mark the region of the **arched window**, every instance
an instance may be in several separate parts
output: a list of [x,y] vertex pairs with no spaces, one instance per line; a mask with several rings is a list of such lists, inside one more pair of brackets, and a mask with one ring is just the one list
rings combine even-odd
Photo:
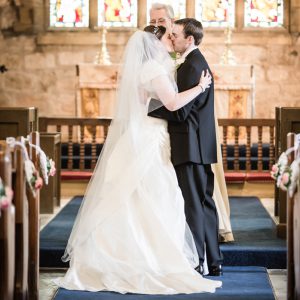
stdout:
[[54,28],[59,29],[70,29],[89,28],[93,31],[102,26],[111,27],[130,28],[143,27],[145,23],[149,23],[149,9],[154,2],[169,4],[173,7],[176,19],[187,17],[194,17],[202,22],[204,27],[211,28],[223,28],[229,26],[238,30],[245,28],[274,28],[287,27],[287,9],[289,0],[215,0],[112,0],[47,0],[49,4],[48,12],[50,29]]
[[98,0],[98,26],[117,27],[137,27],[137,1],[127,0]]
[[227,26],[234,27],[235,25],[235,0],[210,1],[212,0],[196,0],[195,5],[195,18],[201,21],[204,27],[229,27]]
[[66,27],[70,28],[75,27],[89,27],[89,0],[50,0],[50,27]]
[[284,11],[283,4],[284,6],[283,0],[246,0],[245,2],[244,23],[246,27],[283,27],[283,19]]

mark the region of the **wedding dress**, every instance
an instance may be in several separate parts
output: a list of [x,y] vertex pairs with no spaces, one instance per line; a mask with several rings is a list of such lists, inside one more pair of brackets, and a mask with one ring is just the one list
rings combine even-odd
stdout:
[[212,292],[223,283],[204,278],[194,270],[199,261],[192,235],[186,222],[184,211],[184,201],[170,157],[170,144],[166,121],[147,116],[147,98],[156,94],[152,85],[153,79],[168,74],[172,77],[171,63],[165,50],[153,48],[158,47],[157,42],[151,34],[138,31],[131,37],[125,53],[121,79],[119,83],[117,111],[107,137],[105,145],[81,207],[70,237],[64,259],[70,261],[70,266],[64,278],[55,280],[60,287],[73,290],[102,291],[113,291],[121,293],[164,294]]

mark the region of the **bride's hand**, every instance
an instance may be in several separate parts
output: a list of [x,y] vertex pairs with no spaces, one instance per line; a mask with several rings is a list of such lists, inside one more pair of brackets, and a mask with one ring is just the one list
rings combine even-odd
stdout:
[[207,69],[205,73],[205,71],[202,71],[201,77],[199,82],[199,86],[203,87],[202,88],[202,92],[203,92],[208,88],[209,88],[212,81],[212,78],[209,72],[208,71]]

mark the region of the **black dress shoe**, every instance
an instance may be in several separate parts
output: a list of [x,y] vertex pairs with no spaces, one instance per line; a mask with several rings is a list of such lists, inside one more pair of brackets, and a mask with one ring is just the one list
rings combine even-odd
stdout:
[[210,266],[209,268],[209,272],[208,276],[222,276],[223,274],[222,265],[217,265],[219,266]]
[[203,265],[199,265],[194,269],[201,275],[205,274],[204,273],[204,270]]

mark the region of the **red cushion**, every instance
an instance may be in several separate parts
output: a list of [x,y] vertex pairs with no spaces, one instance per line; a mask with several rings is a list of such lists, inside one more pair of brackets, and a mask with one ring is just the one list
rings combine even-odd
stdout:
[[244,182],[246,179],[246,173],[242,172],[225,172],[225,178],[226,182]]
[[[253,172],[249,173],[239,172],[226,172],[225,174],[225,178],[226,182],[234,182],[255,181],[265,181],[270,182],[274,180],[271,177],[269,172]],[[61,179],[64,180],[89,180],[92,176],[93,172],[85,171],[62,171],[61,174]]]
[[246,178],[247,181],[265,181],[270,182],[274,181],[271,177],[269,170],[268,172],[255,172],[247,173]]
[[61,174],[61,179],[64,180],[90,180],[91,176],[92,176],[93,172],[85,171],[62,171]]

